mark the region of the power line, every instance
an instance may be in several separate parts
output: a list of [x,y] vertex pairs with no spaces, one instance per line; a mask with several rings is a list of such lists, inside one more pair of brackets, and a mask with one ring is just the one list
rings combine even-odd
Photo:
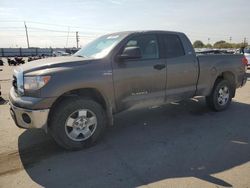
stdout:
[[5,27],[0,27],[2,29],[13,29],[22,28],[23,30],[23,27],[12,27],[9,26]]
[[[29,27],[30,30],[36,30],[47,31],[51,32],[64,33],[69,33],[67,32],[72,33],[76,33],[74,31],[58,30],[51,29],[47,29],[35,27]],[[86,32],[86,30],[80,30],[80,32],[87,33],[96,33],[103,34],[103,32],[96,32],[94,31],[90,32]]]
[[20,23],[24,21],[20,21],[10,20],[0,20],[0,22],[11,23]]
[[[66,25],[56,24],[52,23],[48,23],[33,21],[26,21],[26,23],[31,23],[43,25],[47,25],[61,27],[69,27]],[[9,23],[22,23],[23,21],[8,20],[0,20],[0,22]],[[76,26],[70,26],[73,28],[79,28]]]
[[[76,36],[74,35],[69,35],[69,36],[64,34],[62,35],[50,34],[52,35],[40,35],[30,34],[31,33],[33,33],[29,31],[29,37],[29,38],[32,37],[57,37],[67,38],[67,36],[70,40],[70,38],[74,38],[74,40]],[[17,36],[21,37],[25,37],[27,35],[23,34],[13,34],[7,33],[9,34],[4,34],[2,35],[1,33],[1,37],[17,37]],[[100,35],[87,35],[81,34],[81,38],[95,38],[99,36]]]
[[[70,27],[66,25],[57,24],[53,24],[41,22],[31,21],[28,23],[31,23],[43,25],[47,25],[61,27]],[[78,28],[80,27],[74,26],[70,26],[72,28]]]
[[[84,32],[88,31],[90,32],[99,31],[96,33],[110,32],[110,30],[107,30],[98,28],[82,27],[72,25],[68,26],[70,25],[57,24],[53,23],[48,23],[29,20],[27,21],[26,19],[26,23],[29,23],[29,26],[32,24],[46,25],[49,26],[58,27],[62,27],[69,28],[67,27],[74,28],[78,28],[78,32],[79,31],[82,31],[80,30],[79,29],[83,29]],[[207,37],[209,36],[215,38],[219,38],[223,37],[227,38],[231,35],[221,34],[205,33],[205,32],[203,33],[191,31],[186,30],[186,33],[188,33],[193,36],[200,36],[208,38]],[[66,30],[60,30],[46,29],[37,27],[33,27],[33,29],[48,30],[48,31],[57,32],[55,31],[62,32],[69,32]],[[20,23],[23,21],[15,20],[0,20],[0,22],[9,23]],[[0,27],[0,28],[4,28],[5,27]],[[30,27],[29,27],[29,29],[32,28]]]
[[[47,29],[35,27],[30,27],[30,29],[35,30],[47,31],[54,32],[67,33],[70,31],[63,30],[59,30]],[[74,33],[73,31],[72,33]]]
[[[57,36],[64,35],[66,38],[68,34],[68,31],[58,30],[39,29],[35,28],[29,27],[29,34],[32,33],[40,33],[42,34],[36,36]],[[0,27],[0,32],[9,32],[7,33],[1,33],[1,36],[9,36],[7,35],[15,36],[19,34],[19,33],[23,33],[23,28],[17,29],[11,29],[13,30],[6,29],[2,30]],[[79,31],[77,32],[81,33],[81,36],[88,37],[96,37],[101,35],[104,33],[97,33],[91,32]],[[69,33],[69,37],[74,35],[75,38],[75,31],[70,31]],[[43,35],[46,33],[48,35]]]
[[[25,32],[27,40],[27,45],[29,46],[29,37],[49,38],[50,40],[54,40],[51,38],[67,38],[66,43],[66,47],[70,41],[71,43],[75,37],[76,40],[76,30],[77,30],[78,34],[78,39],[80,40],[79,34],[83,38],[94,38],[102,34],[111,32],[114,29],[108,30],[97,28],[83,27],[68,25],[49,23],[39,22],[30,20],[26,20],[25,25]],[[185,32],[193,39],[197,39],[201,38],[208,41],[210,43],[212,39],[213,41],[220,40],[225,40],[227,41],[233,38],[235,42],[236,41],[242,41],[243,38],[246,37],[250,38],[250,36],[236,35],[228,34],[223,34],[211,32],[211,33],[191,31],[186,30]],[[25,37],[25,35],[20,35],[24,33],[23,28],[20,24],[15,23],[23,23],[23,21],[15,20],[0,20],[0,22],[8,24],[0,24],[3,25],[10,25],[8,26],[0,26],[1,37],[6,36],[17,37],[21,37],[21,36]],[[245,38],[243,43],[247,43],[247,38]],[[78,46],[80,42],[78,41]],[[27,29],[27,25],[29,26]],[[66,29],[69,28],[71,29]],[[75,29],[74,28],[79,28]]]
[[[106,30],[99,28],[82,27],[71,25],[64,25],[60,24],[48,23],[33,21],[27,21],[26,19],[26,23],[29,23],[29,25],[33,24],[44,25],[56,27],[60,27],[69,28],[67,27],[73,28],[84,29],[85,31],[88,30],[90,31],[97,30],[100,32],[100,31],[105,32],[110,32],[110,30]],[[0,22],[9,23],[19,23],[23,22],[23,21],[7,20],[0,20]]]

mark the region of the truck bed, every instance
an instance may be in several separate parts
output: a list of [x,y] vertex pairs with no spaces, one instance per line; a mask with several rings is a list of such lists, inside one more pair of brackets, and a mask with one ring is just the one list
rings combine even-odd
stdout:
[[[197,95],[200,95],[207,96],[212,87],[214,82],[217,77],[218,76],[224,72],[231,72],[234,74],[237,88],[241,86],[242,79],[245,75],[245,67],[242,62],[243,55],[239,54],[234,54],[224,55],[218,54],[214,54],[212,55],[198,55],[197,57],[199,64],[199,77],[197,85]],[[209,87],[206,86],[211,86]]]

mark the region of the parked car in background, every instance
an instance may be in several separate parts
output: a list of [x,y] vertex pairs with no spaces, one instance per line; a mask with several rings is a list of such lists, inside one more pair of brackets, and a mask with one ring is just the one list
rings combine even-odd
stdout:
[[229,50],[231,51],[224,49],[203,49],[205,50],[196,51],[196,54],[200,55],[203,54],[209,55],[210,54],[234,54],[234,51]]
[[53,54],[53,56],[69,56],[70,54],[64,51],[54,51]]
[[248,61],[248,69],[250,66],[250,48],[245,48],[244,50],[244,54]]
[[[0,101],[2,99],[1,96],[1,83],[0,86]],[[2,70],[3,69],[0,69],[0,73]]]

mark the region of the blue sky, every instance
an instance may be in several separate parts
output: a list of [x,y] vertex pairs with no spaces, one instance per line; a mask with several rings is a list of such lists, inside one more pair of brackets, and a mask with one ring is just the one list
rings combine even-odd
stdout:
[[233,42],[242,42],[245,36],[249,42],[250,38],[250,0],[244,0],[172,0],[88,0],[42,0],[38,1],[30,0],[11,0],[0,0],[0,47],[27,47],[23,20],[27,24],[31,46],[46,47],[70,47],[76,45],[75,38],[75,32],[79,30],[80,44],[83,45],[98,36],[111,32],[127,30],[150,30],[154,29],[163,30],[172,30],[185,32],[192,41],[197,40],[201,40],[207,44],[209,37],[212,44],[220,39],[228,41],[231,36]]

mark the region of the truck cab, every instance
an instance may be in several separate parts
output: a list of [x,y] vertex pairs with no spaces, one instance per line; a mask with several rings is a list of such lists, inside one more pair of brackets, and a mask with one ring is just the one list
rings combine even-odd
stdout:
[[[116,50],[112,63],[113,69],[114,88],[117,102],[116,105],[119,110],[123,110],[138,105],[140,106],[161,104],[169,101],[174,102],[184,97],[191,97],[195,94],[197,81],[199,72],[197,59],[191,44],[187,39],[185,35],[181,33],[163,32],[145,32],[132,35],[125,40],[123,42]],[[132,57],[135,53],[138,57]],[[141,51],[137,53],[136,51]]]

